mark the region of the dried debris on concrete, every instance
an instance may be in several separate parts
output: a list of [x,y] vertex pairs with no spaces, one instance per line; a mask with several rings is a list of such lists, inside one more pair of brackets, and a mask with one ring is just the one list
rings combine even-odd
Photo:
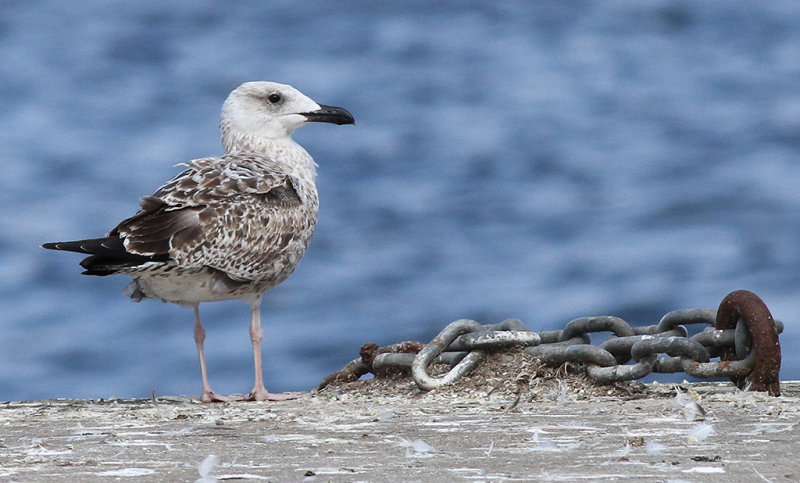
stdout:
[[[586,375],[582,365],[577,363],[567,363],[557,368],[546,366],[521,348],[500,352],[490,353],[482,363],[451,385],[442,387],[432,391],[421,391],[408,373],[399,371],[377,374],[374,378],[364,379],[352,382],[332,381],[317,393],[322,396],[333,396],[346,394],[352,397],[397,396],[416,398],[449,398],[456,397],[498,401],[508,400],[522,402],[547,401],[563,401],[567,397],[577,400],[598,396],[646,397],[646,385],[634,382],[624,382],[612,384],[597,384]],[[450,369],[447,365],[435,364],[430,368],[433,375],[441,375]]]
[[[252,402],[204,404],[182,397],[92,400],[58,400],[0,403],[0,481],[197,481],[399,481],[487,481],[664,480],[716,481],[721,477],[734,481],[795,481],[800,479],[800,466],[794,454],[800,433],[800,383],[783,383],[783,397],[738,390],[731,383],[639,384],[616,387],[587,385],[569,369],[549,372],[531,363],[500,361],[501,366],[475,373],[462,386],[421,393],[408,380],[374,379],[331,388],[303,399],[276,403]],[[703,408],[705,416],[702,422],[686,415],[687,400]],[[527,382],[504,385],[504,379]]]

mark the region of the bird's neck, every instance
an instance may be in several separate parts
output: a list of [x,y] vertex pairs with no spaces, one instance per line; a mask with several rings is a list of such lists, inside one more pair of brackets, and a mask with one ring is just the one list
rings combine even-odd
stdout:
[[278,139],[271,139],[240,134],[234,135],[225,135],[230,133],[223,133],[222,141],[226,154],[247,153],[252,154],[266,158],[273,162],[281,165],[287,172],[300,179],[309,180],[313,183],[317,174],[316,169],[317,165],[305,149],[288,136]]

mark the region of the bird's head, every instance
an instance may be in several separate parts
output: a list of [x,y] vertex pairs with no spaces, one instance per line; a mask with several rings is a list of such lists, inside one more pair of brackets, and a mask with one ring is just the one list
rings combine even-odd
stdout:
[[318,104],[291,86],[272,82],[259,81],[244,83],[230,93],[223,105],[220,125],[223,144],[228,152],[252,144],[259,144],[264,141],[280,141],[288,139],[297,128],[309,122],[325,122],[337,124],[354,124],[354,118],[348,111],[342,108]]

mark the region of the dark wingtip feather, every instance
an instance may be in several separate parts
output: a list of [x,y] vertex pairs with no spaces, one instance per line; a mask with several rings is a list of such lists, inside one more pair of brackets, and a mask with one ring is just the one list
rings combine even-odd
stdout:
[[86,242],[91,242],[96,240],[77,240],[79,241],[57,242],[44,243],[40,247],[47,249],[67,251],[87,254],[91,253],[84,246]]
[[104,238],[80,240],[76,241],[46,243],[42,245],[43,248],[81,253],[91,255],[80,262],[81,266],[85,268],[84,274],[104,276],[151,261],[164,261],[168,260],[168,254],[142,255],[128,252],[120,238],[111,236]]

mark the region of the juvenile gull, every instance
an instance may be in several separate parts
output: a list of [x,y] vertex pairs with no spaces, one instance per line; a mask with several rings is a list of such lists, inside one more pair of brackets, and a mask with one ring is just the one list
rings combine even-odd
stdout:
[[354,124],[353,116],[346,109],[318,104],[290,86],[271,82],[247,82],[232,91],[222,106],[220,127],[225,154],[220,157],[203,158],[181,164],[187,168],[154,192],[140,200],[140,210],[101,238],[43,244],[44,248],[89,254],[81,263],[86,275],[128,274],[133,280],[124,292],[135,301],[151,298],[193,307],[195,316],[194,335],[200,362],[203,401],[225,401],[231,398],[215,394],[208,383],[204,351],[205,332],[200,320],[199,302],[239,299],[251,304],[250,338],[254,347],[255,383],[248,400],[280,400],[296,396],[269,393],[263,383],[261,352],[262,329],[259,310],[263,293],[282,282],[294,271],[307,248],[315,227],[318,209],[315,163],[309,154],[291,138],[292,132],[308,122]]

